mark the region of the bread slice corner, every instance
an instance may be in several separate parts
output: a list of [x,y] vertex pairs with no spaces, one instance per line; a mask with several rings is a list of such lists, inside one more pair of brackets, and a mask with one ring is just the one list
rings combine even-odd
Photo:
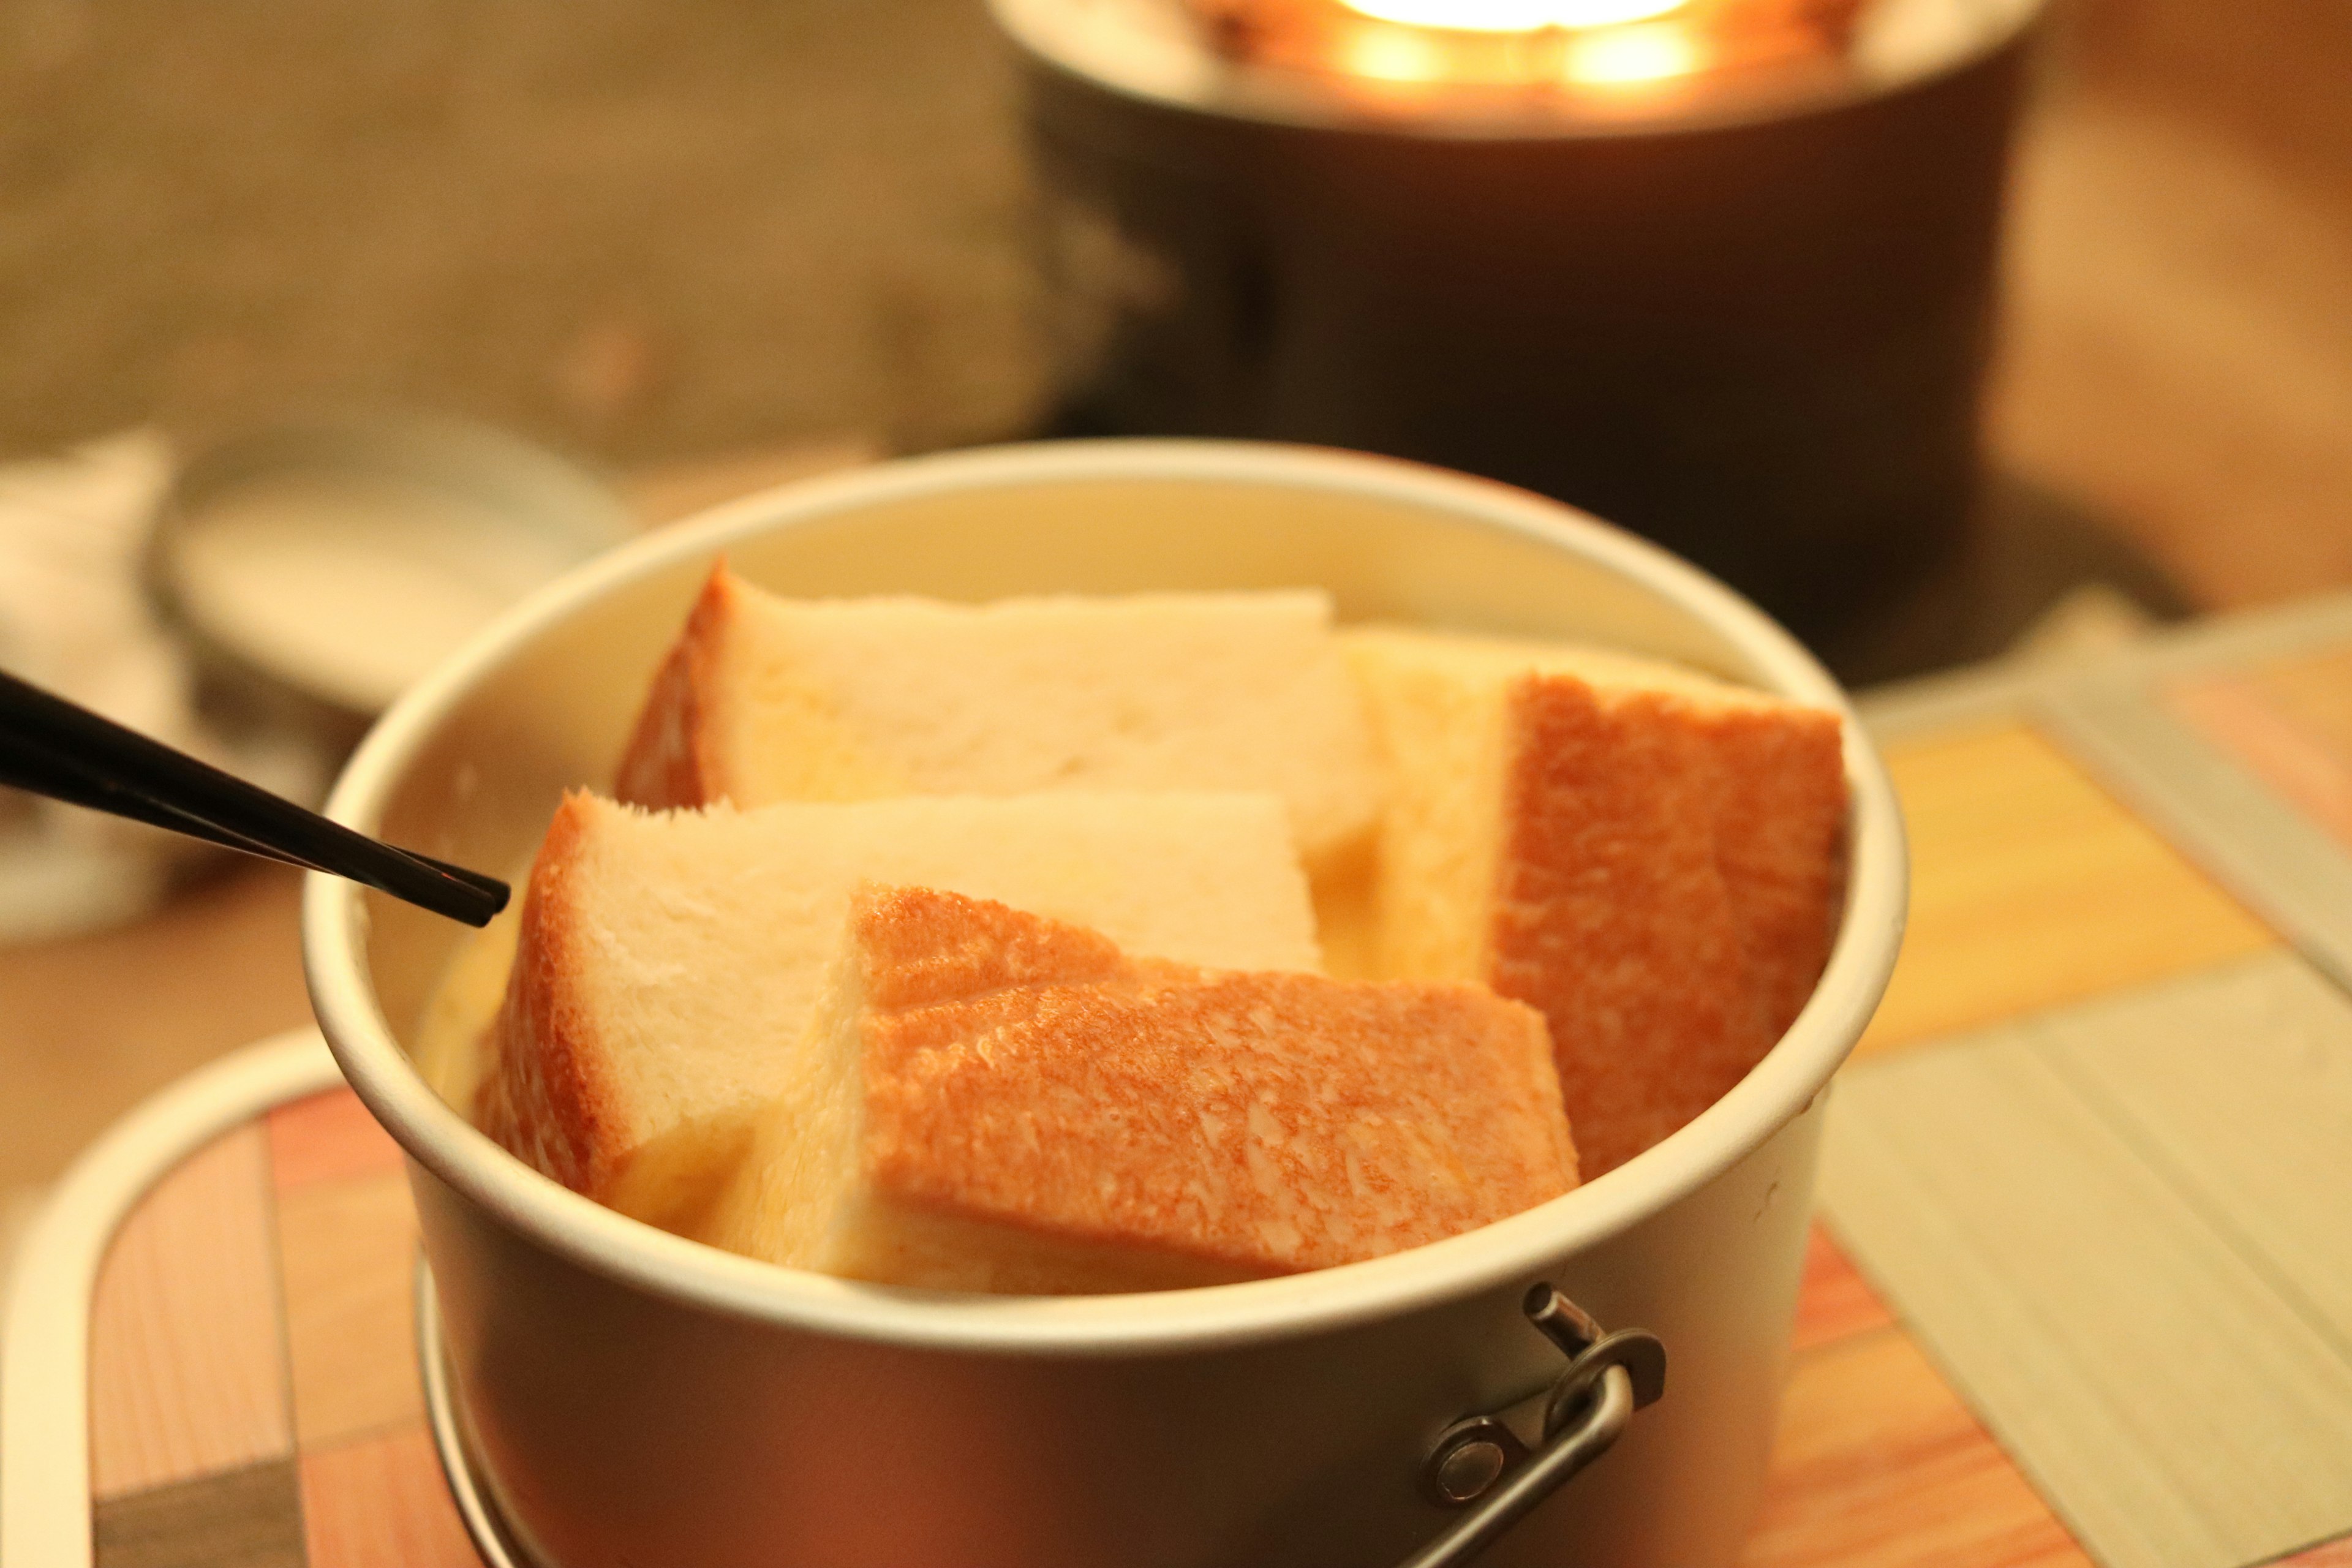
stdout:
[[1545,1013],[1588,1176],[1614,1168],[1678,1129],[1745,1076],[1800,1012],[1826,963],[1842,894],[1846,790],[1840,716],[1654,659],[1606,650],[1417,629],[1369,627],[1342,634],[1352,668],[1366,688],[1391,773],[1374,893],[1379,973],[1479,979]]
[[1045,795],[926,797],[652,813],[578,791],[564,797],[526,882],[514,955],[475,1103],[478,1125],[543,1173],[614,1208],[671,1228],[688,1228],[749,1142],[751,1114],[786,1084],[855,889],[874,878],[940,885],[1097,927],[1126,942],[1195,963],[1312,970],[1318,962],[1308,895],[1280,801],[1267,795],[1072,793]]

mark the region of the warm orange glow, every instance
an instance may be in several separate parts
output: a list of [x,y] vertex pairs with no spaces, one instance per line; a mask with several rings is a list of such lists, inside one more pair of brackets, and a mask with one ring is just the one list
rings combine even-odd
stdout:
[[1653,18],[1682,8],[1691,0],[1343,0],[1350,9],[1378,19],[1436,28],[1486,32],[1518,32],[1547,28],[1605,26]]
[[1656,80],[1691,74],[1700,66],[1699,50],[1690,30],[1680,26],[1662,25],[1609,29],[1577,40],[1565,56],[1565,76],[1573,82],[1595,85],[1629,84]]
[[1805,96],[1845,76],[1859,16],[1878,0],[1183,0],[1202,23],[1202,37],[1223,56],[1258,69],[1319,78],[1377,115],[1463,112],[1469,115],[1642,118]]
[[1364,29],[1344,40],[1340,64],[1351,73],[1367,79],[1394,82],[1426,82],[1443,79],[1447,74],[1445,58],[1433,41],[1423,34],[1398,28]]

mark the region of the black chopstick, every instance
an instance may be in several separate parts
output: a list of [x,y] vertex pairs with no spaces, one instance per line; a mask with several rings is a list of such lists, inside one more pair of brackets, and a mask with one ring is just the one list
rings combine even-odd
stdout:
[[305,869],[320,869],[305,861],[198,819],[172,807],[94,779],[86,780],[56,764],[58,760],[43,754],[38,766],[31,765],[7,749],[13,742],[0,743],[0,784],[40,795],[69,804],[148,824],[177,833]]
[[485,925],[509,900],[511,891],[501,881],[370,838],[0,671],[0,784],[131,819],[272,859],[343,877],[473,926]]

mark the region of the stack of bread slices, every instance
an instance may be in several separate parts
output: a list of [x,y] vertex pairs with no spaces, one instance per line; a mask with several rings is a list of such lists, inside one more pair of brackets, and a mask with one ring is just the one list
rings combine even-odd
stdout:
[[719,568],[654,682],[608,799],[581,792],[563,802],[529,879],[501,1010],[485,1036],[474,1112],[486,1131],[549,1176],[629,1215],[770,1262],[931,1289],[1059,1293],[1210,1284],[1345,1263],[1421,1245],[1521,1212],[1628,1161],[1693,1118],[1753,1067],[1801,1010],[1825,961],[1840,900],[1846,797],[1839,719],[1665,664],[1599,651],[1424,631],[1339,627],[1318,592],[1043,598],[973,606],[910,599],[790,602]]

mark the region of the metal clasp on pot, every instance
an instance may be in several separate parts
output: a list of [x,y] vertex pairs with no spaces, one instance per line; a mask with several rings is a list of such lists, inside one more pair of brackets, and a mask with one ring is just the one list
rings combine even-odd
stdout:
[[1422,1468],[1423,1489],[1432,1501],[1449,1507],[1473,1508],[1402,1568],[1453,1568],[1469,1562],[1549,1495],[1610,1448],[1628,1425],[1634,1411],[1655,1402],[1664,1394],[1666,1355],[1658,1338],[1638,1328],[1610,1333],[1550,1284],[1538,1284],[1528,1290],[1522,1306],[1532,1325],[1570,1357],[1570,1363],[1543,1399],[1542,1438],[1532,1451],[1498,1412],[1474,1415],[1456,1422],[1439,1436]]

